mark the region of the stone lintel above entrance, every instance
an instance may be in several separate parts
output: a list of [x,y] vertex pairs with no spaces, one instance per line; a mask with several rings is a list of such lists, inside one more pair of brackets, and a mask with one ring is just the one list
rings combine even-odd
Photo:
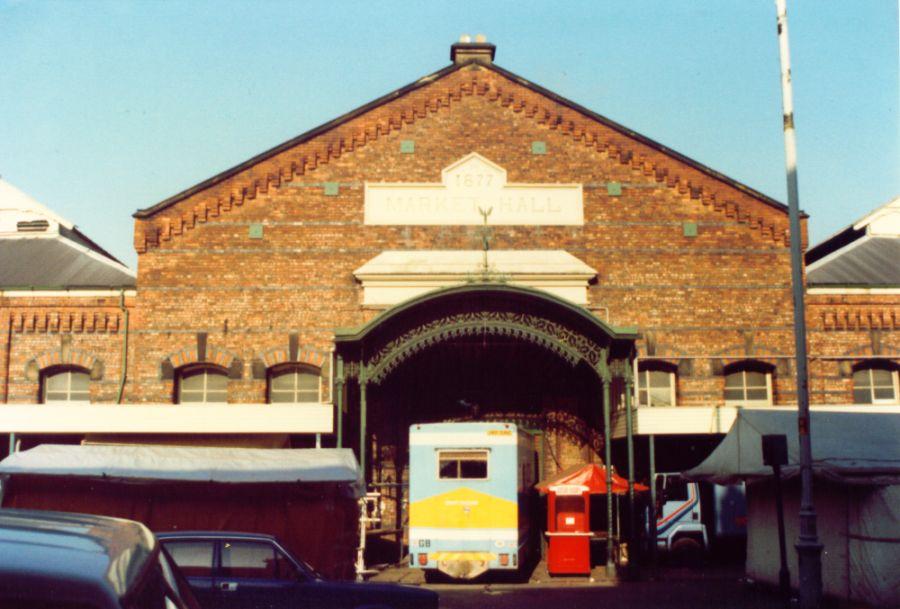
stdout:
[[588,305],[587,292],[588,283],[597,275],[597,271],[564,250],[488,250],[485,266],[485,252],[480,250],[418,250],[414,251],[385,251],[354,271],[354,276],[363,284],[363,305],[374,307],[388,307],[436,289],[487,280],[540,289],[579,305]]

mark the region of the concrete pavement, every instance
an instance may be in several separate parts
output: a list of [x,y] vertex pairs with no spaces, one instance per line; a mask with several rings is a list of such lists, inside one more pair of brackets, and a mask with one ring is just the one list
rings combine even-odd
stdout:
[[[456,583],[426,584],[420,570],[405,568],[390,568],[373,577],[371,581],[388,581],[423,586],[439,592],[441,609],[519,609],[540,608],[563,609],[662,609],[784,609],[788,606],[773,589],[746,581],[741,567],[709,567],[701,569],[661,568],[654,579],[645,578],[635,581],[610,581],[604,576],[602,568],[594,570],[591,577],[548,577],[545,565],[538,564],[528,584],[517,584],[499,580],[465,584]],[[851,605],[833,604],[834,608],[851,609]]]

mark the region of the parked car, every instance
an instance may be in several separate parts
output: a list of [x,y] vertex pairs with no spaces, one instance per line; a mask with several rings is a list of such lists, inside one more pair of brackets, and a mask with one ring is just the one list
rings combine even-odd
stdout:
[[37,609],[200,609],[189,586],[150,531],[144,525],[133,521],[92,515],[0,508],[0,608]]
[[328,581],[307,564],[294,556],[270,535],[213,531],[160,533],[158,537],[186,577],[201,605],[206,609],[310,609],[322,607],[348,609],[437,609],[439,596],[433,591],[403,585]]

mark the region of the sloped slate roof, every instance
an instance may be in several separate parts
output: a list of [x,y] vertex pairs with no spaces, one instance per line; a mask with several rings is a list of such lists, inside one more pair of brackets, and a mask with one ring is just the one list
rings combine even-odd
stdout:
[[873,237],[862,240],[858,244],[841,251],[809,269],[807,282],[810,287],[821,287],[830,285],[867,287],[878,286],[900,286],[900,239],[885,237]]
[[13,289],[134,288],[136,278],[127,268],[102,256],[76,244],[63,237],[55,238],[36,238],[0,239],[0,289]]

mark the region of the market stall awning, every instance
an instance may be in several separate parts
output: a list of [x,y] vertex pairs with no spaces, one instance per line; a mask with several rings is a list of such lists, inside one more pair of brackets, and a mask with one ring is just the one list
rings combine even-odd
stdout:
[[[571,467],[552,478],[541,482],[536,485],[537,490],[542,494],[547,493],[550,487],[562,485],[583,485],[590,489],[591,494],[607,494],[606,477],[606,468],[600,465],[592,464],[583,464]],[[622,495],[628,493],[628,480],[620,476],[613,470],[612,477],[612,493]],[[633,488],[638,492],[650,490],[646,485],[635,483]]]

